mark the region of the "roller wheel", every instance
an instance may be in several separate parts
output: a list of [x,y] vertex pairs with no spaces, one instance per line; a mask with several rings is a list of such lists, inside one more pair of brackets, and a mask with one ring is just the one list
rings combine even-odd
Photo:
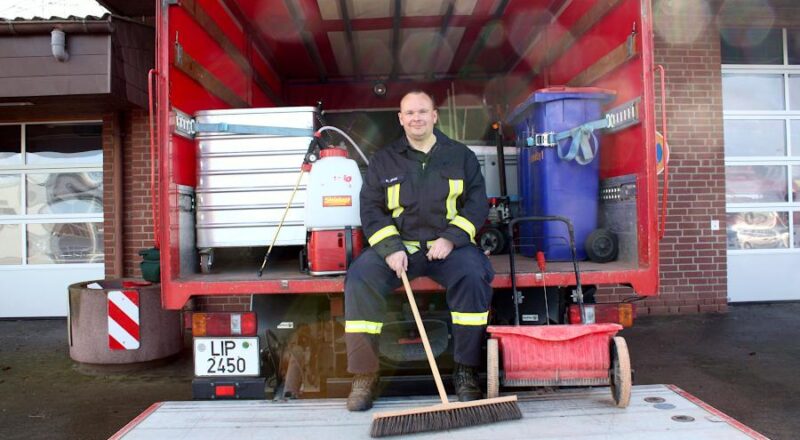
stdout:
[[213,264],[213,252],[202,252],[199,254],[200,260],[200,270],[202,274],[207,274],[211,272],[211,268]]
[[501,230],[494,227],[488,227],[480,235],[478,243],[481,249],[488,252],[493,255],[502,253],[506,245],[506,239]]
[[498,340],[490,338],[487,342],[487,398],[499,397],[499,357]]
[[299,269],[301,273],[309,273],[309,268],[307,250],[304,246],[300,251],[299,254]]
[[617,407],[622,408],[626,408],[630,401],[632,382],[632,377],[629,352],[624,338],[618,336],[613,338],[611,345],[611,388],[612,396]]
[[604,263],[612,261],[616,259],[618,254],[618,240],[616,234],[607,229],[596,229],[590,233],[585,242],[585,248],[587,255],[591,261],[598,263]]

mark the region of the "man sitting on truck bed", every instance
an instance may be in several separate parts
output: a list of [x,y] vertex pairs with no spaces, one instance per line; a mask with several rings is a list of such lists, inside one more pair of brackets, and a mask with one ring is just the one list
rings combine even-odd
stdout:
[[409,278],[428,276],[446,288],[446,300],[452,316],[455,366],[453,378],[459,401],[469,401],[481,398],[476,369],[481,363],[481,347],[484,342],[494,274],[488,258],[475,245],[476,230],[485,222],[488,212],[485,184],[476,156],[466,146],[451,139],[435,128],[438,116],[431,96],[423,91],[412,91],[402,98],[398,117],[406,135],[376,152],[371,160],[360,196],[362,226],[371,246],[356,259],[347,273],[345,285],[345,326],[349,373],[355,374],[347,405],[350,411],[363,411],[372,407],[378,380],[378,338],[382,328],[387,296],[401,285],[400,274],[406,270]]

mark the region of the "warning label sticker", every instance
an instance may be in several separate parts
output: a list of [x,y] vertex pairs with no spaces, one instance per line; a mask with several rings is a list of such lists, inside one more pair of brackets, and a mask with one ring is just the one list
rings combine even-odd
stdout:
[[323,207],[331,207],[352,206],[352,196],[346,195],[340,196],[323,196],[323,200],[322,203]]

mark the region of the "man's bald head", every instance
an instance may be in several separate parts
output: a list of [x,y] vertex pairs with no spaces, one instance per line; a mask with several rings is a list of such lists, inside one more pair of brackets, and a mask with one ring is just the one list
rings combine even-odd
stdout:
[[407,99],[413,96],[418,96],[427,98],[431,105],[431,109],[435,109],[435,104],[433,99],[431,95],[426,92],[422,90],[413,90],[406,93],[402,98],[400,102],[400,107],[402,112],[403,107],[403,103],[407,101]]
[[412,145],[416,148],[425,151],[432,146],[435,139],[433,132],[435,124],[438,120],[438,115],[432,97],[427,93],[423,91],[412,91],[404,95],[400,103],[399,121],[403,128],[407,137]]

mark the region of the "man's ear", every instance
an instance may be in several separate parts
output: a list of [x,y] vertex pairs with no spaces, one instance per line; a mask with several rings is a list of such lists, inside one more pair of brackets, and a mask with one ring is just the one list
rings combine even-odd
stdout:
[[438,112],[435,108],[433,111],[433,122],[435,125],[438,121]]
[[401,126],[403,126],[403,124],[401,114],[399,111],[397,114],[398,120]]

